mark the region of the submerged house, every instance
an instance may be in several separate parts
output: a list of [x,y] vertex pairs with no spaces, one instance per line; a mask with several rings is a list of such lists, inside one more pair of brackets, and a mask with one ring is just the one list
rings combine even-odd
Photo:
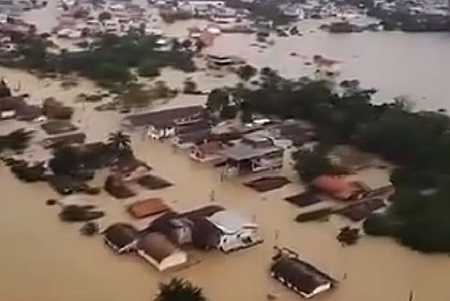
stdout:
[[349,201],[360,199],[365,195],[366,191],[363,186],[356,182],[350,182],[341,177],[337,176],[329,175],[321,175],[313,180],[311,183],[312,187],[338,200]]
[[167,138],[175,135],[177,126],[184,126],[198,122],[204,119],[206,112],[204,106],[191,106],[187,107],[183,107],[172,109],[157,111],[129,116],[124,121],[124,126],[135,127],[148,127],[148,136],[154,139],[158,139]]
[[15,118],[25,120],[32,120],[42,115],[42,111],[38,106],[29,105],[25,102],[24,98],[19,96],[8,96],[0,98],[0,119],[10,119]]
[[250,247],[263,241],[259,234],[259,228],[257,224],[234,212],[228,211],[219,211],[206,219],[215,226],[219,231],[219,239],[216,248],[224,252],[228,252],[239,249]]
[[157,232],[153,232],[144,236],[138,241],[137,246],[137,253],[143,258],[160,271],[163,271],[168,269],[174,267],[181,265],[187,262],[188,258],[186,253],[181,250],[176,246],[162,234]]
[[134,203],[128,207],[128,211],[134,218],[139,219],[145,218],[154,215],[160,214],[170,210],[170,207],[166,205],[162,199],[156,198],[151,198],[144,200],[138,201]]
[[225,173],[229,175],[235,175],[256,172],[272,169],[281,168],[283,164],[283,159],[284,149],[275,145],[273,140],[268,137],[257,135],[247,135],[240,142],[231,147],[226,148],[220,153],[226,160]]
[[[154,220],[147,230],[153,232],[159,232],[163,234],[175,244],[179,246],[192,243],[193,245],[202,249],[213,248],[217,245],[215,237],[213,237],[217,231],[210,231],[211,229],[216,230],[216,228],[206,220],[206,218],[220,211],[224,210],[223,207],[217,206],[206,206],[194,210],[182,213],[178,213],[170,212]],[[205,225],[205,221],[209,224],[211,225]]]
[[211,20],[218,24],[226,24],[235,23],[236,21],[237,14],[235,9],[230,8],[226,7],[222,7],[218,8],[215,8],[212,13]]
[[186,125],[177,125],[175,128],[175,136],[172,140],[172,143],[179,148],[184,149],[188,149],[194,146],[194,145],[202,143],[207,140],[211,132],[209,122],[206,120],[199,120],[201,121]]
[[119,254],[125,253],[130,251],[134,249],[136,245],[138,236],[138,231],[132,226],[128,224],[122,223],[117,223],[110,226],[105,230],[103,234],[105,243],[113,250]]
[[220,152],[224,149],[223,144],[219,141],[211,141],[199,145],[195,145],[191,148],[190,157],[192,159],[203,163],[207,162],[218,163],[224,159]]
[[244,62],[242,59],[236,56],[232,56],[213,53],[214,54],[208,54],[206,60],[207,58],[207,65],[209,68],[216,69],[220,69],[221,67],[225,67],[240,64]]
[[329,290],[333,287],[336,282],[335,280],[312,265],[304,261],[300,260],[298,254],[288,249],[281,249],[277,255],[273,258],[273,262],[270,269],[271,273],[271,276],[279,281],[284,285],[303,297],[306,298],[310,298]]

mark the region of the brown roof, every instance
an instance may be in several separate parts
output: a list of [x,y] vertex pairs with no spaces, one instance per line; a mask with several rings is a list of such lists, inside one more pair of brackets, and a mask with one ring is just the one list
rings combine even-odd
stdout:
[[49,135],[60,134],[77,130],[78,128],[69,121],[67,120],[51,120],[41,125],[42,129]]
[[156,198],[151,198],[149,199],[148,199],[136,202],[129,207],[128,210],[133,217],[138,218],[143,218],[170,210],[170,207],[167,206],[162,199]]
[[216,205],[210,205],[202,207],[193,210],[181,213],[169,212],[157,218],[151,223],[147,229],[149,231],[159,231],[158,229],[165,227],[165,224],[169,223],[171,219],[177,218],[178,219],[186,218],[192,220],[211,216],[212,215],[217,212],[224,210],[224,208],[220,206]]
[[137,248],[145,253],[156,261],[160,262],[178,250],[176,246],[167,239],[163,234],[157,232],[153,232],[146,235],[140,239],[137,245]]
[[129,116],[126,119],[130,121],[131,125],[138,126],[153,125],[157,127],[164,127],[173,125],[175,120],[203,114],[205,111],[204,107],[200,106],[190,106],[188,107],[184,107],[172,109],[158,111],[135,115]]
[[197,131],[178,135],[179,143],[190,143],[197,144],[207,140],[210,134],[210,130],[208,129],[205,129]]
[[134,227],[128,224],[122,223],[118,223],[110,226],[105,230],[104,235],[106,239],[120,249],[134,242],[137,238],[138,232]]
[[18,110],[22,107],[27,105],[26,104],[23,98],[24,97],[12,96],[8,96],[6,97],[0,98],[0,111],[17,110]]
[[355,222],[361,221],[361,220],[365,219],[371,215],[373,211],[377,210],[386,206],[382,199],[374,198],[350,205],[337,211],[340,214],[346,217]]
[[282,277],[294,286],[300,291],[306,294],[310,294],[318,287],[327,283],[333,283],[336,281],[310,264],[299,259],[283,255],[279,259],[275,261],[271,268],[271,271]]
[[266,177],[262,177],[258,179],[244,183],[244,185],[253,189],[259,192],[266,192],[272,190],[278,189],[290,183],[290,181],[286,178],[282,176],[270,176]]
[[206,143],[205,143],[198,146],[198,150],[204,154],[215,154],[219,152],[219,151],[223,149],[222,143],[218,141],[211,141]]

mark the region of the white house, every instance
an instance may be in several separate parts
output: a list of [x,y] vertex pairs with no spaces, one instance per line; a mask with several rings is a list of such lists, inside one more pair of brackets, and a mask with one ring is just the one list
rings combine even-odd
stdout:
[[220,239],[217,248],[224,252],[229,252],[235,250],[252,246],[262,242],[263,241],[259,234],[259,228],[257,224],[242,216],[234,212],[228,211],[220,211],[207,218],[216,228],[220,230]]
[[162,234],[158,232],[153,232],[146,235],[139,240],[137,244],[137,253],[146,260],[157,269],[160,271],[168,270],[167,269],[181,265],[187,262],[188,258],[186,253],[179,249]]

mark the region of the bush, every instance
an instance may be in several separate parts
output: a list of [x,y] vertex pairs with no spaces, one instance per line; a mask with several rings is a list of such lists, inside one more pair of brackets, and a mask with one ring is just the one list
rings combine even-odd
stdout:
[[191,79],[186,79],[183,84],[184,85],[183,89],[183,93],[189,94],[193,94],[198,92],[197,83],[195,82]]
[[384,214],[374,214],[364,221],[363,226],[365,233],[375,236],[395,236],[398,230],[393,219]]
[[138,67],[138,72],[139,76],[146,77],[156,77],[160,75],[160,71],[159,70],[160,64],[153,60],[148,60],[141,62]]
[[337,169],[331,162],[324,152],[314,150],[316,151],[299,151],[293,155],[295,162],[295,168],[299,175],[302,180],[306,183],[310,182],[316,178],[321,175],[328,174],[335,174],[339,173]]
[[127,66],[119,63],[105,62],[95,66],[91,66],[94,68],[93,73],[94,77],[98,79],[104,79],[114,81],[126,82],[131,79],[131,74],[129,71]]
[[238,112],[238,110],[236,106],[228,105],[226,106],[224,106],[220,112],[220,117],[223,119],[231,119],[235,118]]
[[245,65],[240,67],[239,67],[236,72],[237,74],[242,80],[247,81],[249,80],[257,74],[257,69],[254,67],[250,65]]

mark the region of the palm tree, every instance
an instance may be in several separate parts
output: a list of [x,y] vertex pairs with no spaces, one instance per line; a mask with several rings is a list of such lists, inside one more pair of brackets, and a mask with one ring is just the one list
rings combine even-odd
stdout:
[[178,278],[174,278],[168,283],[161,283],[159,286],[159,292],[154,301],[205,301],[207,300],[203,293],[201,288],[195,286],[190,282],[186,280]]
[[130,136],[126,134],[119,130],[119,131],[114,132],[109,134],[108,141],[108,143],[114,151],[118,153],[122,153],[129,152],[131,149],[131,143]]

